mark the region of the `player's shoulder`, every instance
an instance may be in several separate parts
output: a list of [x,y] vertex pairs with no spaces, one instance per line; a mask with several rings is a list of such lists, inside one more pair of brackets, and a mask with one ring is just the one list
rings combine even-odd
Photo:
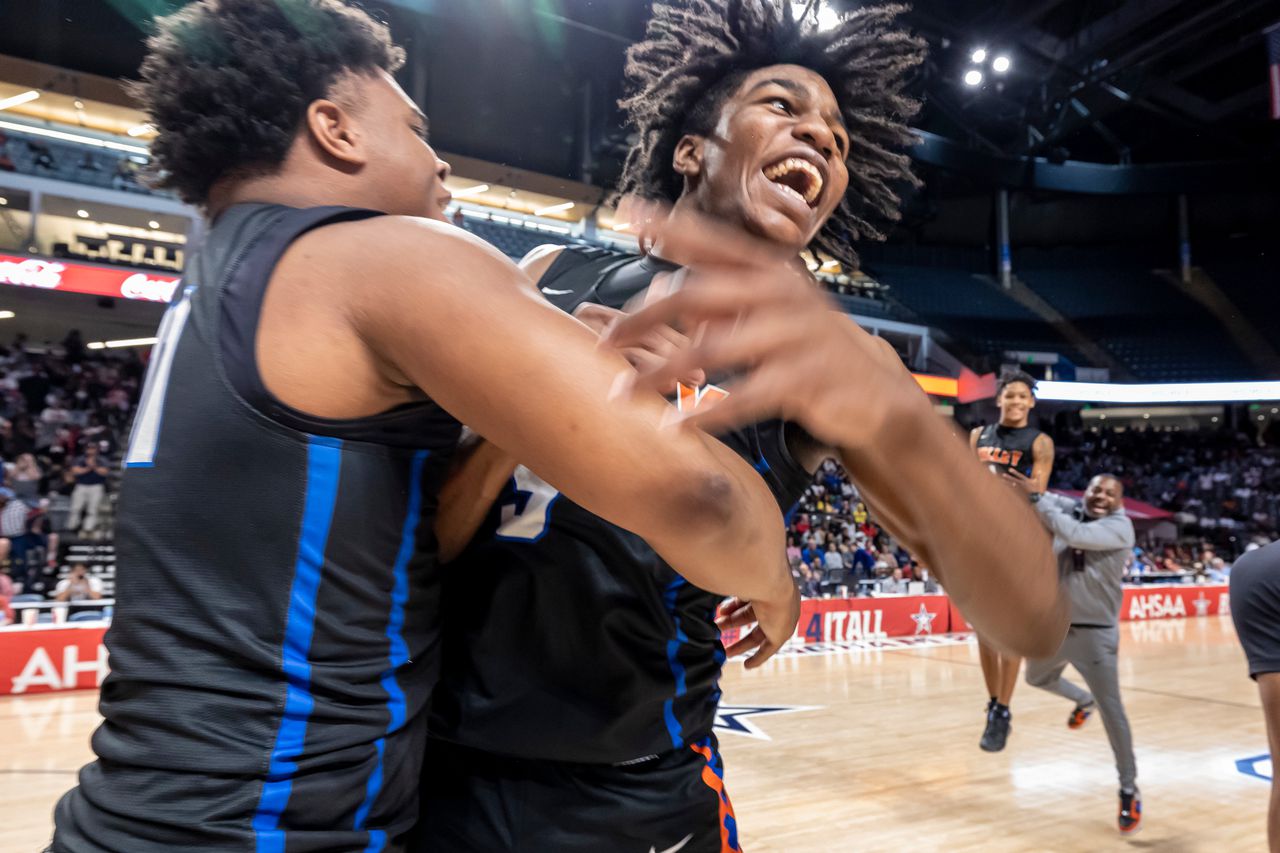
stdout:
[[1280,591],[1280,542],[1274,542],[1266,546],[1247,552],[1235,561],[1231,570],[1231,580],[1233,587],[1238,583],[1247,585],[1266,584]]
[[[502,267],[514,273],[512,262],[495,247],[476,236],[451,224],[418,217],[387,215],[329,224],[301,235],[290,247],[278,268],[287,273],[303,272],[310,286],[322,286],[328,281],[352,295],[384,290],[383,285],[405,286],[410,283],[443,282],[464,276],[472,280]],[[424,270],[440,271],[439,276],[423,275]],[[356,280],[362,285],[355,289],[349,285]]]

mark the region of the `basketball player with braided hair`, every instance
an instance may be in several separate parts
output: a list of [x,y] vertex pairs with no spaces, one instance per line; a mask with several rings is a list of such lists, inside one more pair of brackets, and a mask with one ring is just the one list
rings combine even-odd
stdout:
[[[446,501],[437,525],[443,553],[462,552],[446,571],[445,667],[432,718],[419,847],[432,850],[675,850],[696,853],[742,849],[713,730],[722,662],[762,641],[755,630],[724,650],[718,628],[749,626],[756,615],[753,602],[731,601],[717,625],[719,597],[687,581],[643,542],[566,500],[497,447],[481,446],[444,491],[496,495],[492,506]],[[855,265],[854,239],[881,237],[883,224],[897,217],[895,186],[914,182],[901,148],[911,140],[905,121],[916,107],[903,91],[924,47],[895,22],[901,7],[862,7],[826,31],[778,0],[687,0],[655,3],[646,39],[629,50],[626,70],[631,93],[621,102],[640,141],[625,163],[621,192],[673,205],[665,233],[637,260],[570,248],[535,249],[524,266],[553,303],[595,323],[620,321],[630,303],[658,304],[683,276],[679,223],[685,216],[710,217],[725,229],[725,268],[744,263],[742,237],[756,238],[748,252],[795,258],[806,248]],[[810,340],[810,366],[788,372],[796,390],[787,405],[712,431],[754,466],[784,509],[795,503],[823,459],[837,453],[868,479],[859,483],[913,549],[953,575],[960,599],[977,602],[978,570],[998,584],[1001,561],[1040,567],[1036,592],[1024,600],[1013,583],[1007,601],[972,616],[1012,644],[1056,646],[1061,616],[1047,536],[1027,534],[1036,527],[1026,506],[986,473],[937,417],[899,360],[844,317],[799,271],[781,290],[803,301],[775,314]],[[675,324],[657,324],[624,349],[640,373],[653,373],[690,346]],[[946,519],[956,505],[957,490],[976,505],[962,526],[995,528],[1007,517],[1022,523],[996,550],[954,559],[949,550],[967,548],[963,533]],[[733,411],[734,399],[715,387],[674,389],[697,370],[671,372],[658,390],[677,393],[683,412]],[[886,433],[904,427],[922,442],[905,456],[930,462],[927,467],[874,457]],[[746,270],[730,289],[742,305],[771,285]],[[830,381],[838,370],[840,388],[806,386],[810,379]],[[919,498],[918,506],[903,508],[896,490]],[[637,492],[637,500],[662,500],[662,495]],[[868,399],[884,408],[868,418]]]

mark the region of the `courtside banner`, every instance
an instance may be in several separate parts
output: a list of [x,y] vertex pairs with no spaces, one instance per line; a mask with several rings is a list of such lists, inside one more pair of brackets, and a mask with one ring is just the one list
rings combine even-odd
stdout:
[[793,642],[800,644],[870,640],[890,637],[941,634],[950,632],[950,603],[945,595],[837,599],[808,599],[801,602],[801,615]]
[[0,284],[52,291],[70,292],[162,303],[170,302],[179,282],[179,277],[85,264],[0,254]]
[[23,695],[46,692],[100,687],[108,672],[107,653],[103,640],[107,625],[101,623],[72,627],[57,627],[33,626],[28,628],[16,627],[0,630],[0,694]]
[[1143,620],[1197,616],[1224,615],[1229,614],[1229,588],[1226,584],[1204,585],[1183,584],[1179,585],[1138,585],[1124,587],[1121,620]]
[[[106,624],[86,624],[82,626],[16,626],[0,630],[0,695],[17,695],[99,687],[108,672],[107,652],[103,640]],[[793,644],[839,643],[967,631],[970,627],[945,595],[839,599],[807,599],[801,602],[801,614]],[[1144,620],[1229,614],[1229,602],[1227,585],[1138,585],[1125,587],[1121,616],[1122,620]],[[726,646],[736,640],[741,632],[733,629],[722,636]]]

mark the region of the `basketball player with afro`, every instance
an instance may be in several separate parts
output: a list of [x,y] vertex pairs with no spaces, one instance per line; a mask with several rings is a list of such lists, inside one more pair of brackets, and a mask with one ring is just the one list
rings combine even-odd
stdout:
[[[622,103],[641,142],[626,160],[621,192],[673,205],[666,229],[643,258],[620,258],[574,248],[535,249],[524,265],[552,303],[608,329],[636,369],[621,376],[617,399],[647,388],[678,394],[681,416],[716,419],[712,432],[754,466],[784,509],[795,502],[824,458],[838,454],[888,527],[937,570],[969,617],[1013,649],[1048,653],[1066,627],[1048,540],[1023,501],[985,471],[935,413],[897,356],[836,311],[799,266],[798,253],[808,247],[853,266],[852,240],[882,236],[878,226],[898,215],[893,184],[912,180],[901,148],[911,141],[905,120],[915,108],[902,89],[923,54],[923,43],[897,28],[895,7],[861,8],[827,31],[775,0],[692,0],[654,3],[646,39],[629,50],[626,71],[631,93]],[[699,587],[637,537],[595,516],[519,465],[519,456],[481,443],[445,490],[493,496],[481,506],[448,499],[437,526],[443,553],[462,552],[446,569],[445,669],[433,706],[418,847],[434,851],[733,851],[741,846],[713,730],[723,661],[764,641],[755,629],[724,650],[718,629],[749,627],[757,614],[751,602],[732,600],[716,619],[720,597]],[[725,265],[750,264],[755,251],[795,262],[795,277],[771,283],[747,268],[719,283],[680,269],[679,224],[688,216],[710,216],[723,228]],[[652,316],[720,304],[745,317],[745,333],[767,323],[772,339],[747,359],[754,368],[725,394],[715,386],[679,390],[676,381],[735,371],[733,325],[713,316],[696,346],[680,332],[695,326]],[[664,501],[664,495],[636,488],[636,501]],[[757,381],[764,372],[782,381],[770,387]],[[628,321],[620,310],[648,302]],[[742,237],[757,238],[743,256]]]

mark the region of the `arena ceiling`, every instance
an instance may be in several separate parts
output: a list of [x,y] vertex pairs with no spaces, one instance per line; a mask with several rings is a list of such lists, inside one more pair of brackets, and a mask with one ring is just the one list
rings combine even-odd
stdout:
[[[906,20],[931,43],[930,58],[914,84],[925,105],[916,125],[973,151],[994,155],[1137,165],[1217,161],[1265,163],[1280,149],[1280,122],[1269,120],[1266,54],[1261,31],[1280,20],[1275,0],[917,0]],[[366,0],[365,6],[388,21],[411,57],[402,82],[432,117],[433,141],[444,150],[607,187],[616,175],[628,142],[613,104],[620,93],[623,50],[642,33],[649,4],[643,0]],[[44,0],[0,5],[0,52],[108,77],[133,77],[141,58],[148,18],[181,5],[177,0]],[[978,46],[988,50],[982,85],[968,86],[963,80]],[[996,74],[989,65],[1000,54],[1012,62],[1006,74]],[[837,8],[852,8],[852,0],[833,0]]]

